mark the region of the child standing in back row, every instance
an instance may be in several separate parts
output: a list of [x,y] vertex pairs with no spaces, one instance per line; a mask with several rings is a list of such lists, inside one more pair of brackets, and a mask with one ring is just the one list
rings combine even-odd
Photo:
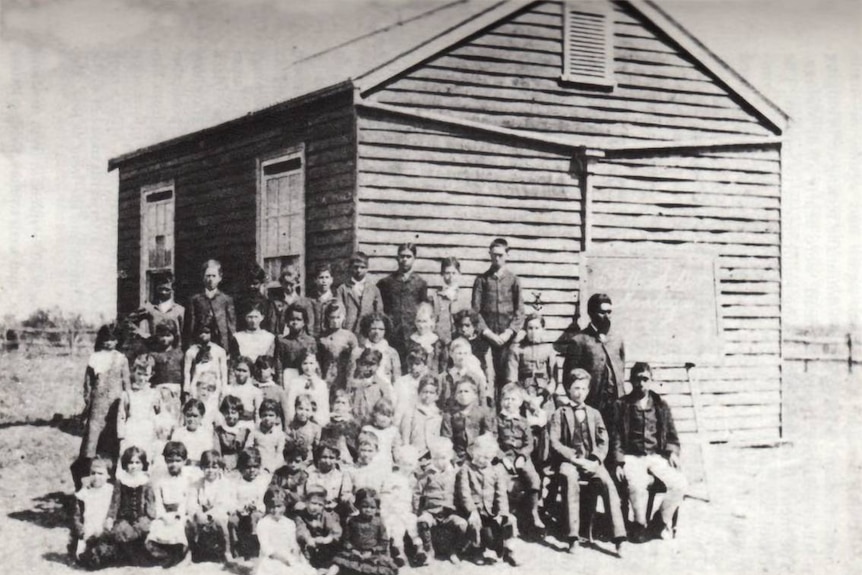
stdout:
[[356,335],[360,336],[361,318],[366,316],[383,312],[383,304],[380,292],[376,285],[367,279],[368,263],[368,256],[361,252],[357,252],[350,258],[350,278],[336,289],[335,295],[345,308],[345,317],[344,328],[350,330]]
[[472,296],[472,306],[482,318],[487,328],[482,335],[490,342],[496,379],[495,386],[499,389],[505,382],[505,358],[510,346],[523,326],[524,312],[523,295],[519,278],[506,266],[509,250],[508,242],[502,238],[495,238],[489,246],[490,268],[475,279]]
[[209,260],[202,265],[204,291],[192,297],[186,310],[186,316],[184,341],[191,342],[200,325],[207,324],[213,325],[212,341],[226,350],[230,348],[231,338],[236,330],[236,319],[233,299],[220,291],[219,286],[222,280],[222,273],[221,264],[216,260]]
[[[333,278],[331,267],[329,263],[321,263],[316,266],[313,274],[314,282],[314,289],[309,298],[313,314],[308,325],[310,334],[316,338],[320,336],[323,332],[327,331],[326,309],[332,301],[337,301],[332,290]],[[340,322],[338,328],[342,327]]]
[[120,397],[123,390],[129,388],[129,365],[125,355],[116,350],[119,342],[119,329],[114,323],[100,327],[96,340],[95,352],[89,357],[84,384],[85,413],[87,423],[81,445],[79,457],[72,469],[76,489],[80,489],[83,477],[89,467],[89,462],[100,454],[115,460],[120,449],[115,437],[111,440],[111,429],[106,430],[110,408]]

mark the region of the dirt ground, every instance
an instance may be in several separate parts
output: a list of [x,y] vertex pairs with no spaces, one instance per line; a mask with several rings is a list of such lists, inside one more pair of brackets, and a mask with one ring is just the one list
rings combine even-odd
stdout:
[[[435,573],[439,568],[467,575],[482,573],[635,573],[654,574],[855,573],[862,571],[862,495],[862,454],[858,437],[862,429],[861,373],[849,376],[838,368],[812,367],[808,375],[791,366],[785,370],[785,436],[791,443],[771,448],[738,448],[724,445],[710,446],[709,503],[687,498],[682,509],[678,538],[673,541],[628,546],[624,559],[615,558],[603,542],[595,549],[585,548],[575,557],[558,552],[552,544],[518,543],[523,566],[515,570],[503,564],[485,568],[466,563],[454,568],[441,563],[415,570],[416,575]],[[58,373],[42,361],[11,361],[0,356],[0,560],[5,574],[67,574],[77,571],[66,559],[67,521],[64,504],[72,490],[68,467],[80,443],[66,417],[79,409],[80,376],[86,359],[53,358],[58,369],[76,364],[75,377],[40,377],[40,373]],[[203,564],[171,569],[190,575],[229,572],[243,573],[246,569]],[[141,568],[115,568],[103,572],[128,575],[149,571]]]

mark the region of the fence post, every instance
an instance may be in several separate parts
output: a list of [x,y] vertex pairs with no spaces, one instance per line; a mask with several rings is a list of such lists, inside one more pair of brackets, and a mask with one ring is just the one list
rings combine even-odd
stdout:
[[852,373],[853,369],[853,350],[852,333],[848,333],[847,336],[848,361],[848,373]]

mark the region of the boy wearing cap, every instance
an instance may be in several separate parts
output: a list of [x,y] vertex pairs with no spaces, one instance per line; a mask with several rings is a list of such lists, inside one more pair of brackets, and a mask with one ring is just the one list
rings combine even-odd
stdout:
[[634,534],[635,540],[642,541],[646,540],[648,489],[654,478],[665,484],[666,491],[658,511],[662,521],[661,539],[673,538],[672,520],[685,494],[687,482],[679,468],[680,443],[669,406],[652,388],[652,369],[646,362],[638,362],[631,368],[630,379],[633,390],[614,404],[614,431],[611,435],[611,448],[617,480],[626,487],[635,518]]
[[351,331],[358,337],[361,317],[372,313],[383,312],[383,303],[381,294],[377,286],[367,280],[368,262],[368,256],[362,252],[357,252],[350,258],[350,276],[347,281],[339,286],[335,293],[336,298],[341,301],[345,309],[345,320],[342,327]]

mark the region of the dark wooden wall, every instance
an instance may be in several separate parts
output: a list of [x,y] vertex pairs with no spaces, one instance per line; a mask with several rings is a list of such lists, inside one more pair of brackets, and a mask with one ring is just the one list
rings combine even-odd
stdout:
[[[703,426],[714,439],[768,440],[778,438],[781,403],[781,356],[780,147],[773,146],[764,148],[744,148],[731,151],[695,152],[608,159],[597,163],[592,181],[592,239],[595,244],[636,245],[640,248],[679,246],[698,246],[718,252],[719,278],[718,302],[723,330],[723,358],[718,362],[697,366],[695,374],[703,393]],[[683,365],[671,365],[657,371],[657,379],[664,382],[662,390],[668,394],[684,432],[694,429],[692,402]]]
[[631,144],[639,141],[688,140],[720,135],[772,135],[769,130],[703,68],[627,5],[614,5],[614,71],[617,84],[612,91],[561,85],[559,80],[562,68],[562,3],[544,2],[439,55],[368,97],[372,101],[445,114],[457,118],[577,139],[581,144]]
[[464,287],[471,288],[475,276],[488,268],[488,246],[495,237],[504,236],[511,242],[511,268],[521,276],[528,303],[534,300],[534,293],[540,293],[550,330],[562,330],[570,321],[578,287],[578,266],[581,236],[581,183],[571,164],[571,156],[563,152],[519,145],[462,131],[455,131],[411,120],[388,119],[364,111],[359,116],[358,243],[371,257],[370,272],[378,276],[395,271],[395,248],[400,242],[414,242],[420,246],[416,269],[433,285],[440,285],[440,258],[453,255],[460,260]]
[[179,142],[120,164],[118,263],[118,313],[128,312],[139,306],[140,192],[142,186],[170,180],[175,182],[175,260],[177,300],[182,302],[201,288],[200,264],[208,258],[217,258],[224,264],[225,291],[235,291],[242,270],[255,259],[257,221],[256,206],[258,159],[304,142],[306,157],[306,264],[309,269],[319,260],[341,260],[349,255],[354,245],[355,193],[355,117],[352,104],[352,92],[348,91],[313,102],[299,109],[275,110],[184,138]]

